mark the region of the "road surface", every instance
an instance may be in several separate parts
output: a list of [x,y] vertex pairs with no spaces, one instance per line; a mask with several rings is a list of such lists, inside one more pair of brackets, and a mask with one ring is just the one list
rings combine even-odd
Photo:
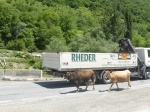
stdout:
[[[65,80],[55,80],[55,81],[33,82],[0,82],[0,112],[150,112],[150,80],[137,80],[131,81],[131,86],[133,86],[129,89],[126,89],[127,85],[127,83],[119,83],[120,90],[116,90],[116,85],[114,85],[111,92],[107,91],[110,86],[110,84],[97,84],[94,91],[92,90],[92,86],[89,86],[88,91],[81,90],[80,92],[76,93],[76,87],[72,84],[67,83]],[[82,84],[81,88],[85,88],[84,84],[83,86]]]

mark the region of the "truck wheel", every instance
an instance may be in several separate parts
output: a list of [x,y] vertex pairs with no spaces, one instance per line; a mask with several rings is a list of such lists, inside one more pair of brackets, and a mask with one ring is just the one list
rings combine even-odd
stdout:
[[150,69],[146,69],[145,73],[145,77],[143,78],[147,79],[150,79]]
[[105,74],[103,73],[106,71],[103,71],[102,76],[102,83],[106,84],[110,84],[111,83],[111,79],[107,78]]
[[100,76],[98,71],[94,71],[96,78],[95,84],[96,83],[100,83],[101,81]]

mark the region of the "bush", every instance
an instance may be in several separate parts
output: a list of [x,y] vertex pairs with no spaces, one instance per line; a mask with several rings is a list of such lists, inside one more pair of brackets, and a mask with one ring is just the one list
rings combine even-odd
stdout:
[[9,41],[6,47],[8,48],[6,49],[13,50],[19,50],[20,51],[25,49],[25,42],[24,44],[23,40],[19,39],[21,40],[17,39],[19,40],[15,40]]
[[55,37],[52,37],[51,41],[50,41],[49,45],[46,46],[46,51],[49,52],[67,52],[68,51],[68,47],[64,41],[59,39]]
[[42,63],[40,59],[36,59],[32,58],[33,59],[29,59],[27,63],[28,63],[29,66],[31,66],[36,69],[41,69],[42,67]]
[[119,45],[114,42],[110,40],[108,40],[101,38],[91,38],[87,36],[85,36],[84,39],[83,39],[79,49],[79,52],[93,52],[102,53],[117,52],[119,50],[118,46]]
[[13,53],[14,57],[22,58],[23,53],[17,52],[16,51]]

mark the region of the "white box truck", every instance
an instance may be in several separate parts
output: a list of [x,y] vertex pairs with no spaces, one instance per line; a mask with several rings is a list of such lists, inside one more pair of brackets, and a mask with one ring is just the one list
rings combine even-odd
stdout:
[[41,66],[56,70],[61,71],[71,71],[79,69],[91,69],[96,70],[111,69],[115,69],[119,67],[120,68],[132,68],[136,66],[137,66],[137,54],[121,53],[92,53],[74,52],[62,52],[58,53],[44,53],[42,54],[43,60],[43,65]]
[[129,39],[125,38],[124,38],[119,41],[119,45],[120,49],[118,53],[95,53],[75,52],[67,52],[53,53],[43,52],[42,55],[42,67],[51,69],[54,74],[63,74],[68,71],[74,71],[78,69],[90,69],[94,70],[95,74],[96,74],[96,78],[104,83],[110,83],[111,81],[105,77],[104,72],[106,70],[123,70],[128,69],[132,72],[131,76],[135,76],[140,77],[147,79],[150,78],[150,48],[136,48],[134,49]]

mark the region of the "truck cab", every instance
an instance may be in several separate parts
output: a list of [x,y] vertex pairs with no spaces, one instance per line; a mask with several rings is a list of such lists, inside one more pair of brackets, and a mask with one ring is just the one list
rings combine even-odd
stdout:
[[138,63],[137,67],[134,68],[136,69],[130,69],[131,73],[132,71],[131,75],[133,76],[137,76],[141,78],[148,79],[150,79],[150,48],[146,48],[140,47],[134,48],[130,40],[131,39],[125,38],[123,38],[119,41],[118,42],[120,48],[119,52],[124,52],[133,53],[137,53],[138,55]]
[[136,49],[135,47],[135,50],[140,58],[145,64],[147,67],[150,67],[150,48],[137,47]]

